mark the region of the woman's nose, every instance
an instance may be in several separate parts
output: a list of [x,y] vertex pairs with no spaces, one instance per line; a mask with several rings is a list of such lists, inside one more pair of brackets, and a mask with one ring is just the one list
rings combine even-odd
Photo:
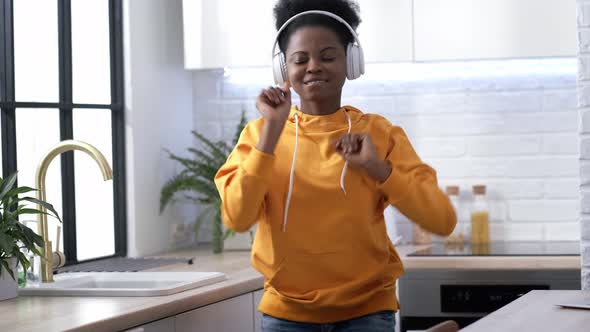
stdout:
[[317,59],[310,58],[308,62],[307,68],[307,72],[310,73],[321,71],[321,62]]

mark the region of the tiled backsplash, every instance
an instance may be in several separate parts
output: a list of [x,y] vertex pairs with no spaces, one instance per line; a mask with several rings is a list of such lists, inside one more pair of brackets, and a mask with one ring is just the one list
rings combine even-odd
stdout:
[[[580,236],[579,217],[578,112],[576,106],[576,59],[559,59],[461,62],[368,65],[366,75],[345,85],[342,103],[354,105],[365,112],[379,113],[404,129],[421,158],[437,170],[441,187],[452,184],[460,185],[463,220],[471,199],[471,185],[478,183],[486,184],[492,205],[492,226],[491,235],[493,240],[578,240]],[[260,90],[271,83],[270,68],[198,71],[194,73],[194,128],[216,139],[232,139],[241,109],[245,107],[249,120],[259,117],[253,102]],[[398,232],[408,239],[411,233],[411,225],[399,213],[396,217]],[[205,236],[211,232],[202,231]]]

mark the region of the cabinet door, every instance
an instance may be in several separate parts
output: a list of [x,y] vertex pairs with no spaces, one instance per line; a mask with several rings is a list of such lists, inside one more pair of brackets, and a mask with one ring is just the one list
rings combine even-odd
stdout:
[[511,58],[559,56],[575,56],[577,51],[576,33],[576,0],[414,0],[414,23],[415,61],[475,59]]
[[185,68],[190,69],[234,67],[249,66],[270,66],[272,57],[272,45],[275,35],[273,8],[276,0],[241,1],[231,0],[183,0],[183,19]]
[[126,332],[175,332],[175,317],[170,317],[143,325],[124,331]]
[[187,312],[176,316],[175,319],[176,332],[216,332],[220,331],[229,332],[252,332],[254,328],[253,313],[253,302],[252,293],[248,293]]
[[261,331],[261,325],[262,313],[260,313],[257,309],[261,299],[264,291],[263,290],[260,290],[253,292],[253,296],[254,308],[253,306],[254,312],[254,331],[257,332]]
[[363,48],[366,63],[413,61],[412,21],[412,0],[356,0],[360,7],[361,19],[362,21],[357,30],[360,41]]

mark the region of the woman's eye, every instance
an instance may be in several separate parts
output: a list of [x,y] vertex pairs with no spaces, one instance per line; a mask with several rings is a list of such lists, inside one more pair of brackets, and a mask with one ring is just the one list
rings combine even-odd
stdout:
[[323,58],[322,60],[326,62],[331,62],[335,60],[335,58],[331,57],[329,58]]

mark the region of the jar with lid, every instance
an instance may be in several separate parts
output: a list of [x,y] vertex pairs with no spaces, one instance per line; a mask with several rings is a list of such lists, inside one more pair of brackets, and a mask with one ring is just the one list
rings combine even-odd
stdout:
[[445,239],[445,243],[449,245],[460,245],[464,243],[463,227],[460,216],[459,195],[459,186],[453,185],[445,187],[445,191],[448,196],[457,217],[457,223],[452,233]]
[[486,185],[474,185],[473,190],[474,198],[471,210],[471,241],[473,245],[490,244],[490,239],[489,210],[489,205],[486,196]]

